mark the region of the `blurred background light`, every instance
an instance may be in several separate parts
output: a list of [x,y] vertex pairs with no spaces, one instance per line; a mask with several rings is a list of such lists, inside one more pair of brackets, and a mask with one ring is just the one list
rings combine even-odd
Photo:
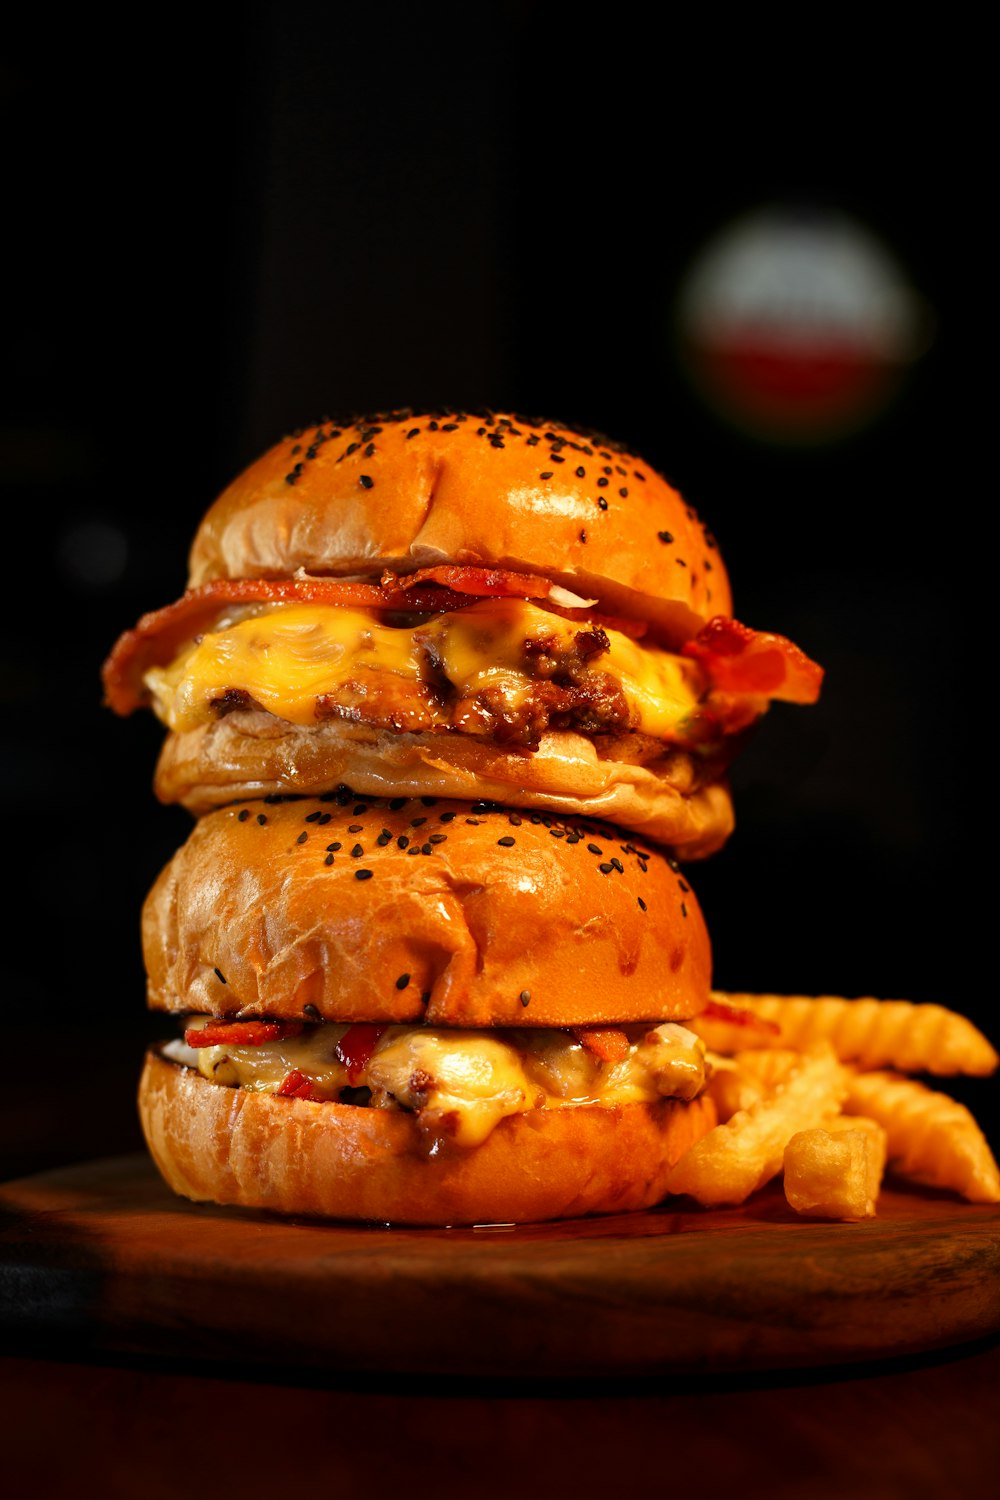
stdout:
[[855,433],[877,418],[894,396],[909,365],[925,352],[932,337],[933,315],[928,305],[912,286],[897,259],[872,231],[839,209],[780,204],[762,207],[729,223],[700,250],[682,283],[674,315],[683,363],[697,389],[724,420],[764,443],[829,444]]

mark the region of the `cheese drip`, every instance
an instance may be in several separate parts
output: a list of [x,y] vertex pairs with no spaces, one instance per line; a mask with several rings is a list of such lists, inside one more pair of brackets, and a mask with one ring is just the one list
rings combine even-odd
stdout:
[[[418,693],[423,728],[450,728],[450,709],[440,696],[442,676],[460,699],[473,699],[491,686],[503,686],[508,693],[526,692],[539,674],[532,672],[526,643],[547,645],[555,653],[569,654],[584,626],[517,599],[489,599],[406,626],[387,625],[376,611],[307,604],[272,605],[204,635],[166,668],[153,668],[144,677],[158,715],[173,731],[189,730],[215,717],[213,704],[233,692],[244,693],[277,717],[302,726],[316,723],[318,698],[361,701],[375,689],[374,675],[389,673]],[[682,738],[684,722],[697,707],[703,688],[701,669],[692,661],[635,641],[613,629],[604,630],[609,645],[587,664],[615,679],[622,689],[634,728],[659,739]]]
[[[653,1102],[665,1096],[691,1100],[702,1088],[705,1076],[704,1045],[693,1033],[675,1023],[626,1027],[628,1053],[618,1062],[601,1062],[567,1031],[551,1029],[479,1031],[390,1026],[381,1033],[365,1066],[352,1072],[335,1055],[348,1026],[324,1023],[293,1037],[256,1046],[216,1046],[192,1049],[179,1042],[168,1045],[167,1055],[195,1068],[210,1082],[276,1094],[289,1073],[298,1072],[334,1101],[344,1088],[369,1088],[373,1107],[413,1109],[430,1148],[446,1139],[466,1148],[480,1144],[505,1116],[540,1109]],[[191,1018],[189,1030],[207,1023],[208,1017]]]

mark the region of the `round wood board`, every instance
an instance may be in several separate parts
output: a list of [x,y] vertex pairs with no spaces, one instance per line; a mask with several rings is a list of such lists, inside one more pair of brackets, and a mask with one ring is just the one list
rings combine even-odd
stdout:
[[1000,1331],[1000,1207],[972,1206],[929,1190],[886,1188],[877,1220],[847,1224],[798,1220],[774,1186],[738,1209],[703,1211],[676,1203],[645,1213],[538,1225],[426,1230],[288,1220],[252,1211],[191,1204],[170,1194],[145,1156],[129,1156],[45,1173],[0,1187],[0,1325],[16,1335],[42,1331],[92,1349],[335,1370],[482,1376],[565,1377],[746,1370],[852,1362],[946,1347]]

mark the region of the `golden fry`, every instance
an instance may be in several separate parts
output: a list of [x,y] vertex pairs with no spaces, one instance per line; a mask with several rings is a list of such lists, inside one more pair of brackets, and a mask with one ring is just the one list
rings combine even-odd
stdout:
[[[726,1052],[748,1046],[805,1048],[819,1038],[828,1038],[841,1061],[854,1063],[863,1070],[891,1067],[899,1070],[944,1075],[964,1073],[985,1076],[996,1070],[1000,1057],[985,1036],[966,1018],[940,1005],[863,998],[852,1000],[834,996],[809,997],[718,993],[713,998],[722,1005],[748,1010],[761,1020],[778,1024],[778,1033],[749,1036],[744,1027],[707,1017],[697,1023],[699,1034],[716,1050]],[[718,1033],[725,1026],[725,1036]]]
[[789,1142],[784,1153],[784,1188],[787,1201],[799,1214],[843,1220],[855,1220],[874,1216],[885,1158],[885,1131],[873,1121],[859,1119],[853,1122],[841,1116],[830,1120],[824,1127],[798,1132]]
[[719,1122],[724,1123],[741,1110],[747,1110],[762,1097],[766,1090],[765,1085],[738,1065],[735,1059],[725,1057],[710,1051],[706,1051],[706,1082],[704,1091],[715,1103]]
[[785,1147],[793,1134],[820,1124],[837,1111],[846,1089],[846,1080],[831,1047],[824,1041],[802,1056],[798,1064],[773,1094],[765,1096],[708,1133],[681,1158],[667,1183],[670,1193],[688,1194],[704,1205],[738,1204],[781,1171]]
[[973,1202],[1000,1202],[1000,1172],[985,1137],[969,1111],[962,1104],[917,1082],[886,1072],[850,1073],[844,1112],[867,1116],[881,1124],[887,1133],[889,1162],[895,1171],[916,1181],[957,1192]]

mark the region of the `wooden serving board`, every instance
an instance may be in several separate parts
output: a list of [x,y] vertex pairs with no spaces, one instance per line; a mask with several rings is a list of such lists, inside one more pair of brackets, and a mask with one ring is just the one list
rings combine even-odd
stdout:
[[1000,1207],[971,1206],[931,1191],[886,1189],[877,1219],[856,1225],[802,1221],[787,1208],[777,1187],[738,1209],[706,1211],[672,1206],[644,1213],[532,1226],[412,1229],[282,1220],[259,1212],[187,1203],[166,1190],[148,1159],[138,1154],[50,1172],[0,1186],[0,1327],[22,1340],[41,1333],[82,1349],[338,1371],[489,1376],[565,1377],[746,1370],[851,1362],[946,1347],[1000,1331]]

